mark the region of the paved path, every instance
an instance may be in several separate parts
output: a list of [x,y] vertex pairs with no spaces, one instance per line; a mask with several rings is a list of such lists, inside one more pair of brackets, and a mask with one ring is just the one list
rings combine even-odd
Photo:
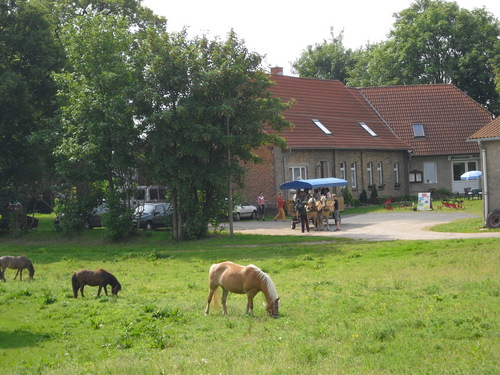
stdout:
[[334,232],[333,220],[330,220],[330,231],[316,231],[312,230],[308,233],[301,233],[300,225],[293,231],[290,226],[290,221],[284,222],[245,220],[234,222],[234,232],[239,232],[249,234],[276,235],[296,235],[342,237],[355,239],[375,241],[398,240],[423,240],[446,239],[477,238],[500,238],[500,230],[475,233],[452,233],[434,232],[427,229],[433,225],[450,222],[464,218],[478,217],[463,211],[444,212],[431,211],[427,212],[407,210],[409,211],[391,211],[380,213],[354,214],[342,215],[341,232]]

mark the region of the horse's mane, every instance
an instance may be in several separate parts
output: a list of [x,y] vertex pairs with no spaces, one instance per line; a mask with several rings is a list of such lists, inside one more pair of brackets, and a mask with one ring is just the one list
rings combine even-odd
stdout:
[[269,276],[259,268],[252,264],[247,267],[252,267],[256,272],[258,276],[258,277],[262,279],[266,285],[271,299],[274,301],[278,298],[278,294],[274,284]]

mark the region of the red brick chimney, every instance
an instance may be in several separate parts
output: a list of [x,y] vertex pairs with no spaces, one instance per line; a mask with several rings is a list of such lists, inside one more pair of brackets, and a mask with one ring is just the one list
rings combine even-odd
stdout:
[[283,75],[283,67],[271,67],[271,75]]

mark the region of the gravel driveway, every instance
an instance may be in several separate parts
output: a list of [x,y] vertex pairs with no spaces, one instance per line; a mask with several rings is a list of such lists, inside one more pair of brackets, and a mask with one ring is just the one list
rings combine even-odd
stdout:
[[330,231],[316,231],[312,230],[308,233],[301,233],[300,224],[294,231],[290,226],[290,221],[283,222],[247,220],[235,221],[233,226],[234,232],[239,232],[249,234],[276,235],[296,235],[342,237],[354,239],[374,241],[401,240],[459,239],[464,238],[500,238],[500,231],[487,231],[480,233],[452,233],[434,232],[427,229],[433,225],[450,222],[460,219],[478,217],[463,211],[444,212],[432,211],[410,211],[397,210],[380,213],[354,214],[342,215],[341,232],[334,232],[333,220],[330,218]]

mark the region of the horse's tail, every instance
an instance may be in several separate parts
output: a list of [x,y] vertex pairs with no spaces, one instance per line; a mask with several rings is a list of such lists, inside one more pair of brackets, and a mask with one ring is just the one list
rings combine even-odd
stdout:
[[75,272],[72,276],[72,285],[74,296],[74,298],[77,298],[78,296],[79,283],[78,280],[76,273]]
[[218,312],[219,302],[219,287],[217,287],[214,292],[212,298],[214,310],[216,312]]

